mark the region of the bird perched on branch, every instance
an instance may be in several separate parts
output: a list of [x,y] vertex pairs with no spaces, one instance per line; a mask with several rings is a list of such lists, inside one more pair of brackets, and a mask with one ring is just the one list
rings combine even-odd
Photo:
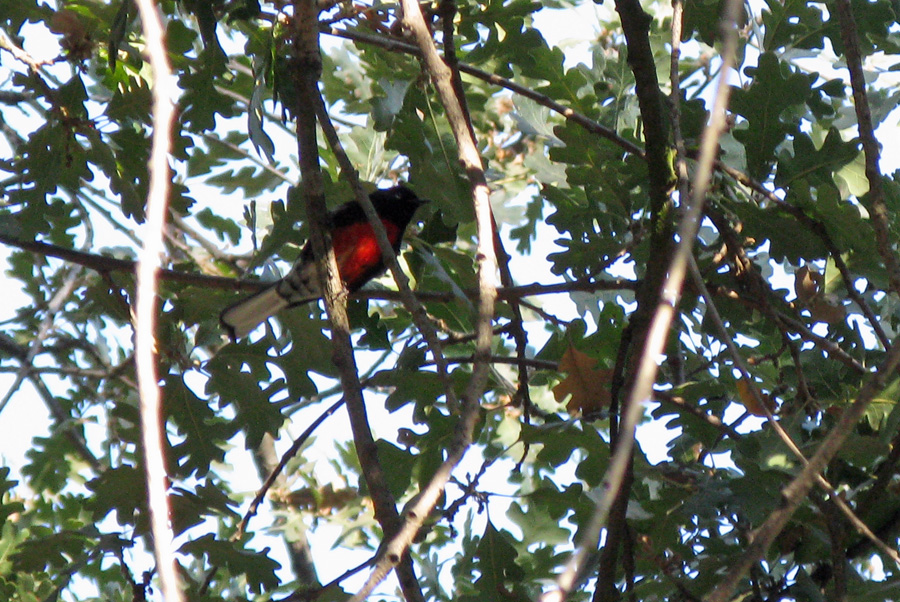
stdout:
[[[321,298],[321,293],[312,246],[308,240],[291,270],[286,276],[265,289],[226,308],[220,315],[220,321],[233,341],[245,336],[263,321],[285,308],[309,302]],[[362,208],[355,200],[341,206],[330,214],[331,238],[341,279],[349,291],[355,291],[385,269],[381,251],[372,228]],[[419,198],[410,190],[402,185],[386,189],[379,189],[370,194],[370,198],[381,220],[394,251],[398,252],[405,229],[420,206],[427,202]]]

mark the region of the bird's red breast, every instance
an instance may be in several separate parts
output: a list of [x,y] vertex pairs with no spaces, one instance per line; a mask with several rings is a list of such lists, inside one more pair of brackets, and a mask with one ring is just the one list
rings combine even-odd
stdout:
[[[308,241],[290,272],[283,278],[267,288],[224,309],[220,315],[220,321],[232,340],[245,336],[263,320],[290,306],[311,301],[320,296],[312,248]],[[331,236],[340,275],[348,290],[355,291],[384,269],[381,252],[372,229],[361,206],[353,200],[337,208],[331,215]],[[401,237],[416,211],[425,201],[417,198],[412,191],[402,185],[371,192],[370,198],[384,226],[389,241],[395,252],[399,251]]]
[[[341,278],[349,290],[353,291],[361,286],[375,273],[379,272],[383,268],[382,255],[373,230],[368,221],[346,225],[335,229],[332,234],[332,242]],[[390,242],[395,248],[402,231],[398,226],[389,220],[383,219],[383,224]]]

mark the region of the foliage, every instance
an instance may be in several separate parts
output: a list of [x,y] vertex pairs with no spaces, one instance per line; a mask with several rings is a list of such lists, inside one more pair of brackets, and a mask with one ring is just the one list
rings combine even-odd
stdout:
[[[526,88],[528,99],[469,71],[462,78],[471,123],[489,171],[494,209],[516,284],[561,285],[552,299],[540,287],[503,293],[495,315],[492,366],[471,451],[413,544],[411,556],[424,598],[440,600],[534,600],[556,579],[593,514],[640,337],[634,337],[635,293],[652,263],[668,261],[671,250],[652,237],[647,162],[625,148],[660,134],[673,149],[674,102],[691,162],[695,157],[721,66],[717,2],[687,1],[677,90],[671,91],[668,72],[673,14],[668,2],[650,4],[649,40],[666,105],[660,132],[645,132],[624,36],[613,6],[491,0],[457,5],[453,26],[458,61]],[[610,600],[598,578],[642,600],[700,600],[741,555],[802,465],[762,417],[769,411],[808,458],[813,454],[895,340],[900,316],[886,263],[900,229],[900,176],[866,169],[849,83],[828,52],[845,56],[845,32],[830,4],[771,0],[741,18],[740,62],[703,225],[693,252],[725,330],[718,327],[697,283],[686,285],[644,423],[667,428],[669,438],[635,449],[624,529],[603,539],[619,553],[593,555],[571,599]],[[384,533],[346,423],[306,442],[268,493],[268,510],[239,527],[258,484],[240,466],[268,474],[294,437],[340,395],[322,306],[293,307],[240,343],[227,343],[216,319],[240,288],[214,276],[271,278],[297,258],[306,231],[292,127],[293,87],[287,2],[163,0],[167,46],[180,88],[165,266],[183,278],[164,276],[157,348],[168,443],[166,455],[180,568],[190,600],[282,599],[297,591],[313,600],[344,599],[356,589],[344,581],[320,588],[352,567],[341,556],[347,549],[374,556]],[[130,0],[0,0],[0,203],[0,239],[8,246],[7,281],[28,299],[11,310],[0,332],[0,366],[9,390],[0,405],[32,395],[52,419],[50,433],[37,432],[18,472],[0,466],[0,599],[158,600],[150,543],[130,324],[134,278],[125,268],[140,245],[150,151],[152,78],[143,54],[142,27]],[[470,191],[443,108],[416,58],[391,41],[404,41],[395,4],[346,2],[322,14],[344,37],[325,35],[321,87],[351,161],[372,186],[404,181],[430,201],[400,258],[443,338],[457,394],[467,389],[474,350],[475,230]],[[387,491],[402,508],[435,474],[458,425],[410,312],[386,293],[388,277],[351,301],[349,310]],[[740,586],[738,594],[753,600],[893,599],[899,596],[897,568],[814,489]],[[893,374],[823,475],[887,547],[897,548],[898,386]],[[872,117],[893,128],[898,44],[894,3],[852,0]],[[594,20],[596,35],[574,62],[545,38],[546,16],[562,8]],[[332,150],[320,143],[329,204],[338,205],[352,196]],[[446,1],[424,4],[437,40],[446,42]],[[751,369],[747,381],[723,342],[728,337]],[[891,244],[878,244],[872,221],[884,215]],[[887,212],[879,215],[872,180],[879,179]],[[83,251],[77,263],[57,250]],[[26,243],[45,243],[43,256]]]

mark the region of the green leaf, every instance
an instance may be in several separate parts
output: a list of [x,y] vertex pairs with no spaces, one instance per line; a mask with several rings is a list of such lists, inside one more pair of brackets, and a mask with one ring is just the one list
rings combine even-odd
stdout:
[[275,161],[274,156],[275,149],[274,143],[269,135],[264,131],[263,120],[263,98],[264,88],[262,84],[258,83],[254,88],[250,100],[248,110],[248,131],[249,137],[257,152],[262,152],[271,164]]
[[570,541],[570,534],[568,530],[560,526],[558,517],[552,516],[539,506],[530,503],[525,509],[519,503],[512,503],[507,513],[508,517],[523,530],[523,541],[540,541],[549,544],[561,544]]
[[[219,394],[222,405],[229,404],[234,406],[236,426],[245,432],[248,448],[256,448],[266,433],[276,433],[284,421],[279,405],[271,402],[271,397],[280,393],[283,387],[278,382],[270,383],[270,372],[266,366],[268,345],[264,341],[252,344],[245,343],[226,345],[207,365],[211,375],[206,388]],[[249,372],[242,371],[249,367]]]
[[215,232],[219,240],[223,242],[229,242],[234,245],[239,243],[241,236],[241,228],[232,220],[224,218],[215,214],[208,208],[204,208],[195,215],[198,222],[204,227]]
[[788,110],[806,102],[810,95],[810,88],[815,79],[815,75],[806,75],[792,69],[788,64],[781,61],[772,52],[760,55],[758,67],[748,67],[745,72],[752,82],[748,89],[735,89],[732,96],[731,109],[746,119],[746,126],[739,125],[734,132],[735,138],[744,144],[747,154],[748,170],[751,176],[764,181],[774,159],[776,150],[789,136],[798,132],[798,121],[795,116],[786,114]]
[[280,564],[269,557],[269,547],[259,551],[247,549],[239,542],[224,541],[217,539],[213,535],[208,534],[183,544],[180,549],[183,553],[205,557],[210,566],[224,567],[233,574],[246,576],[247,586],[251,592],[258,595],[264,591],[271,591],[280,584],[275,572],[280,568]]
[[386,401],[387,410],[394,411],[409,403],[413,403],[418,401],[432,403],[443,395],[444,388],[436,373],[416,370],[417,366],[410,366],[411,370],[395,369],[376,372],[370,379],[371,384],[378,387],[394,387]]
[[[881,51],[891,54],[896,53],[898,48],[896,40],[892,39],[891,32],[891,25],[896,22],[898,7],[890,2],[871,2],[867,0],[850,0],[850,7],[857,30],[857,40],[859,50],[863,57]],[[843,56],[846,52],[839,19],[831,18],[825,24],[823,29],[831,42],[835,53],[839,56]]]
[[[0,467],[0,524],[4,524],[11,515],[22,512],[26,509],[20,500],[10,499],[10,494],[18,483],[18,481],[8,479],[11,469],[7,467]],[[0,558],[2,558],[2,553],[0,553]]]
[[225,457],[226,444],[236,433],[238,427],[231,421],[216,416],[206,401],[199,398],[187,387],[182,378],[174,375],[168,375],[163,386],[163,404],[164,412],[178,429],[180,441],[173,445],[172,451],[176,456],[180,470],[185,477],[196,473],[196,477],[203,477],[209,472],[211,463],[224,461]]
[[143,471],[132,465],[123,465],[118,467],[107,469],[96,478],[86,484],[87,488],[94,493],[87,507],[93,514],[95,522],[99,522],[111,512],[116,512],[117,516],[116,520],[121,526],[134,524],[135,517],[139,517],[140,529],[145,530],[149,525],[149,518],[146,503],[146,484]]
[[12,558],[14,571],[33,572],[49,569],[58,569],[68,566],[71,558],[79,557],[86,548],[91,547],[92,542],[83,534],[66,530],[54,533],[48,533],[41,529],[35,529],[30,538],[20,544]]
[[385,131],[389,129],[396,115],[400,113],[404,104],[406,94],[412,82],[410,81],[395,81],[379,80],[378,84],[385,94],[382,96],[375,96],[372,100],[372,117],[374,121],[373,126],[378,131]]
[[[415,463],[415,458],[408,450],[404,450],[380,438],[376,443],[378,459],[384,469],[385,484],[395,500],[402,498],[412,483],[412,470]],[[369,494],[367,490],[360,492],[365,495]]]
[[461,597],[461,601],[470,602],[496,600],[501,591],[504,599],[523,601],[529,599],[521,583],[524,573],[515,561],[518,555],[513,544],[515,540],[508,532],[496,529],[490,520],[488,521],[476,550],[477,554],[476,567],[480,575],[474,580],[475,594]]
[[[817,5],[808,3],[803,0],[788,0],[784,2],[767,2],[767,9],[762,12],[765,35],[764,40],[764,49],[768,52],[774,52],[786,46],[805,49],[819,49],[823,48],[825,33],[825,21],[821,8]],[[833,17],[830,21],[837,20]]]
[[830,128],[820,148],[816,148],[811,138],[806,133],[798,133],[793,138],[793,155],[789,158],[785,157],[779,160],[775,182],[777,186],[789,188],[794,180],[803,179],[814,185],[833,183],[833,174],[856,158],[859,153],[859,143],[855,139],[845,143],[836,129]]

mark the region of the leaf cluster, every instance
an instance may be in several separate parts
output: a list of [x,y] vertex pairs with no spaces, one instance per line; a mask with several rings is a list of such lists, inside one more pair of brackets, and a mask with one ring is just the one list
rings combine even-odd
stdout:
[[[703,280],[685,287],[633,457],[622,540],[614,564],[594,550],[571,598],[601,600],[597,574],[612,575],[613,587],[643,600],[701,600],[735,563],[803,464],[764,421],[770,412],[804,455],[811,457],[895,342],[900,316],[884,261],[900,232],[899,175],[867,170],[852,94],[826,52],[845,53],[843,30],[831,8],[802,0],[771,1],[742,20],[739,66],[701,232],[692,248]],[[557,578],[592,517],[617,433],[618,413],[640,343],[632,339],[637,291],[650,266],[669,262],[672,248],[655,246],[646,159],[630,150],[657,134],[674,150],[674,134],[644,130],[625,38],[611,6],[594,8],[598,36],[574,62],[541,24],[561,3],[492,0],[457,4],[452,29],[456,60],[472,68],[461,79],[472,129],[486,164],[500,241],[513,257],[493,322],[491,368],[468,458],[452,479],[409,552],[424,598],[438,600],[534,600]],[[290,268],[308,234],[294,136],[290,12],[283,2],[165,0],[166,43],[179,90],[165,267],[194,281],[163,280],[157,352],[167,445],[165,451],[180,572],[191,600],[344,599],[351,588],[343,582],[345,550],[374,556],[386,532],[343,414],[336,415],[301,445],[270,489],[258,516],[242,521],[258,488],[296,436],[341,396],[324,309],[317,304],[288,309],[242,342],[228,343],[218,327],[218,312],[239,296],[213,276],[270,280]],[[9,288],[19,292],[0,328],[1,411],[11,412],[20,399],[47,411],[49,430],[32,427],[32,446],[17,463],[0,467],[0,598],[13,601],[63,599],[143,600],[157,597],[149,527],[131,321],[134,275],[98,267],[104,256],[133,260],[141,242],[152,135],[152,78],[143,55],[143,30],[130,0],[69,0],[55,9],[38,0],[0,0],[0,33],[38,65],[0,54],[0,230]],[[404,182],[433,202],[421,212],[399,256],[450,358],[449,385],[462,397],[472,376],[476,234],[470,192],[442,106],[414,53],[406,52],[396,5],[338,3],[322,16],[345,37],[322,36],[322,92],[352,163],[372,187]],[[432,355],[387,276],[349,301],[353,337],[385,487],[401,506],[413,499],[442,463],[458,426]],[[740,588],[747,599],[886,599],[897,595],[896,566],[834,511],[822,492],[809,496]],[[892,375],[823,474],[860,518],[889,548],[897,545],[898,380]],[[677,116],[692,170],[721,65],[717,2],[686,1],[679,90],[662,83],[668,129]],[[885,74],[898,50],[892,3],[852,0],[861,53],[873,68],[866,92],[876,125],[890,122],[898,91]],[[671,15],[667,6],[652,3],[648,33],[660,81],[668,81]],[[320,141],[326,196],[331,207],[353,198],[333,151]],[[34,241],[94,255],[94,269],[18,248],[15,241]],[[443,2],[425,7],[441,49],[449,47]],[[891,247],[878,244],[873,225],[876,213],[885,219]],[[884,189],[883,213],[870,191],[875,177]],[[725,342],[732,342],[750,371],[747,379]],[[528,98],[498,86],[508,80],[528,91]],[[683,200],[673,192],[674,221],[682,215]],[[531,294],[552,283],[555,296]]]

